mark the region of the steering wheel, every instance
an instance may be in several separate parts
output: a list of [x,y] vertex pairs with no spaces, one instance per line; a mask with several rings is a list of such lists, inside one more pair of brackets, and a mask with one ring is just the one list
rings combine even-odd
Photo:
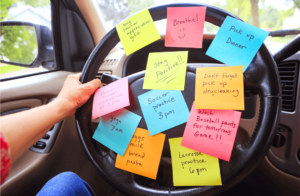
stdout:
[[[221,193],[236,184],[254,169],[264,157],[268,150],[274,138],[279,121],[279,117],[281,112],[281,95],[280,82],[277,67],[272,56],[264,44],[263,44],[247,69],[244,73],[244,88],[245,96],[254,95],[259,95],[260,101],[259,117],[253,135],[246,143],[242,144],[234,145],[231,157],[230,162],[220,160],[220,166],[222,186],[181,187],[153,187],[144,185],[138,182],[137,175],[115,168],[115,159],[116,155],[112,151],[106,152],[100,144],[92,139],[93,133],[91,120],[91,116],[93,97],[91,97],[87,103],[77,110],[76,115],[76,124],[80,140],[93,166],[105,180],[117,189],[126,194],[131,195],[209,195]],[[81,82],[85,83],[94,79],[99,68],[104,59],[120,40],[115,27],[97,44],[87,61],[82,71]],[[167,7],[182,7],[203,6],[207,6],[205,20],[217,26],[221,26],[227,15],[239,20],[239,18],[221,9],[209,5],[199,4],[185,4],[179,3],[153,7],[149,9],[151,15],[154,21],[165,19],[167,14]],[[130,101],[131,102],[127,109],[141,116],[143,116],[137,97],[149,90],[142,90],[145,72],[140,72],[135,74],[128,76],[131,94]],[[187,67],[185,89],[182,93],[190,110],[194,100],[195,86],[195,69]],[[170,152],[168,138],[180,137],[183,135],[185,123],[169,130],[165,131],[166,137],[162,155],[164,157],[170,157]],[[148,129],[143,117],[138,127]],[[205,53],[209,45],[208,44],[201,49]]]

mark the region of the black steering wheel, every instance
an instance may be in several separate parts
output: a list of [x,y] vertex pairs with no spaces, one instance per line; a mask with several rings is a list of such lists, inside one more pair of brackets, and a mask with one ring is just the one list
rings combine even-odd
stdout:
[[[115,168],[115,154],[111,151],[106,152],[100,144],[92,139],[93,132],[91,120],[91,116],[93,97],[83,106],[76,111],[76,124],[79,136],[85,151],[94,167],[105,180],[117,189],[126,194],[131,195],[210,195],[220,193],[237,183],[253,170],[265,156],[274,138],[279,121],[279,117],[281,112],[281,95],[280,82],[277,67],[272,56],[264,44],[263,44],[247,69],[244,73],[244,88],[245,96],[254,95],[259,95],[260,101],[259,117],[253,135],[246,143],[242,144],[234,145],[230,162],[220,160],[220,167],[222,182],[222,186],[181,187],[151,187],[139,182],[137,175]],[[99,43],[92,52],[83,69],[81,78],[81,82],[85,83],[94,79],[101,64],[109,53],[120,40],[117,33],[116,28],[113,28]],[[167,14],[167,7],[182,7],[203,6],[207,6],[205,20],[217,26],[221,26],[227,15],[240,20],[240,19],[233,15],[221,9],[209,5],[199,4],[185,4],[179,3],[154,7],[149,9],[151,15],[154,21],[165,19]],[[131,102],[127,109],[143,117],[137,97],[138,96],[148,91],[142,89],[144,78],[144,71],[128,76],[131,94],[130,101]],[[190,110],[194,100],[195,86],[195,69],[187,67],[185,89],[182,93]],[[166,136],[165,144],[163,150],[162,157],[170,157],[170,152],[168,138],[182,137],[185,125],[185,123],[164,132]],[[210,43],[204,43],[200,55],[204,55]],[[144,117],[138,127],[147,129]]]

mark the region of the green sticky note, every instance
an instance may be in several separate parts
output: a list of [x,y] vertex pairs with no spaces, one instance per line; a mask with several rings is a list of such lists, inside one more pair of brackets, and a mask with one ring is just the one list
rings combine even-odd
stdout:
[[161,38],[158,32],[151,16],[148,9],[146,9],[125,20],[118,24],[116,27],[119,37],[124,49],[127,56],[138,50],[155,41]]
[[171,52],[149,53],[147,64],[143,88],[144,89],[171,90],[184,90],[186,73],[187,62],[188,56],[187,50],[182,52]]
[[182,137],[178,138],[173,138],[169,139],[171,154],[172,161],[173,179],[173,186],[209,186],[222,185],[220,173],[219,160],[218,158],[207,155],[181,146]]

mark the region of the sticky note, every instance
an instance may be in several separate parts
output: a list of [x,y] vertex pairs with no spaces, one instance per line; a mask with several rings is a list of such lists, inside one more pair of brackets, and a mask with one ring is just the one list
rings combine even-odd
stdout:
[[161,38],[158,32],[151,16],[148,9],[146,9],[142,11],[123,21],[116,26],[116,29],[127,56],[136,51],[157,40]]
[[158,169],[165,139],[165,134],[161,133],[150,137],[148,130],[137,128],[123,157],[117,154],[117,157],[115,167],[124,170],[140,175],[153,179],[156,179]]
[[165,47],[176,47],[197,48],[202,48],[203,34],[205,18],[206,11],[206,7],[167,7],[167,26],[165,40]]
[[183,139],[181,145],[188,148],[222,159],[229,162],[238,127],[241,115],[241,112],[230,110],[215,110],[195,109],[192,107],[188,121],[183,135]]
[[215,67],[197,68],[196,71],[195,97],[195,109],[209,109],[232,110],[244,110],[244,92],[243,75],[242,66],[233,66],[231,67]]
[[96,90],[94,96],[92,112],[92,118],[95,119],[102,116],[130,105],[129,98],[128,79],[127,77],[121,79],[101,88]]
[[172,163],[173,179],[173,186],[205,186],[222,185],[221,177],[220,173],[219,160],[218,158],[214,157],[181,146],[182,137],[178,138],[173,138],[169,139]]
[[101,120],[93,136],[93,138],[110,149],[119,154],[123,156],[136,129],[141,119],[141,117],[125,109],[121,109],[101,117]]
[[261,29],[238,20],[231,17],[227,16],[216,35],[206,53],[207,55],[220,61],[230,66],[243,65],[243,71],[245,71],[251,62],[257,52],[270,32],[265,31]]
[[143,89],[147,89],[170,90],[184,90],[186,73],[187,62],[188,56],[188,51],[184,52],[170,52],[150,53],[148,58],[145,76],[144,80]]
[[187,122],[189,114],[189,110],[183,96],[181,91],[161,90],[152,90],[139,96],[138,97],[139,102],[149,131],[151,136],[169,129],[184,123]]

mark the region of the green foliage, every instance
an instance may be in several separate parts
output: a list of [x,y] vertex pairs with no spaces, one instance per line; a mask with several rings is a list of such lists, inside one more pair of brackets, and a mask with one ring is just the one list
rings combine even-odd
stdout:
[[6,18],[8,11],[11,6],[18,1],[20,0],[1,0],[0,5],[0,21],[1,21],[5,20],[3,19]]
[[0,48],[0,58],[1,60],[5,60],[9,59],[10,63],[11,62],[26,64],[31,64],[35,59],[37,57],[38,47],[37,41],[36,34],[34,27],[24,26],[1,26],[0,43],[1,47]]
[[[293,0],[294,4],[295,5],[291,8],[287,10],[280,10],[272,6],[266,6],[264,2],[264,0],[260,0],[260,6],[258,6],[259,10],[259,27],[262,28],[271,28],[272,31],[279,30],[283,29],[283,21],[288,18],[292,16],[296,7],[297,7],[297,2],[300,6],[300,0]],[[249,24],[252,24],[252,18],[253,18],[251,10],[251,4],[250,0],[226,0],[226,4],[224,5],[219,4],[221,3],[216,3],[215,6],[220,7],[231,13],[232,13],[240,18],[244,21]]]
[[4,74],[6,73],[13,72],[25,69],[26,69],[28,68],[16,66],[10,65],[1,65],[0,63],[0,74]]
[[260,19],[261,23],[260,27],[267,27],[272,29],[272,31],[281,30],[283,26],[283,21],[288,18],[292,16],[294,12],[295,7],[290,8],[292,9],[284,10],[279,10],[273,7],[269,6],[268,6],[261,10],[260,15]]
[[220,7],[225,10],[228,11],[233,14],[237,16],[243,20],[247,23],[251,24],[251,5],[250,0],[226,0],[226,4],[224,5],[222,5],[218,3],[215,5],[218,7]]
[[295,5],[299,10],[300,8],[300,0],[293,0]]

